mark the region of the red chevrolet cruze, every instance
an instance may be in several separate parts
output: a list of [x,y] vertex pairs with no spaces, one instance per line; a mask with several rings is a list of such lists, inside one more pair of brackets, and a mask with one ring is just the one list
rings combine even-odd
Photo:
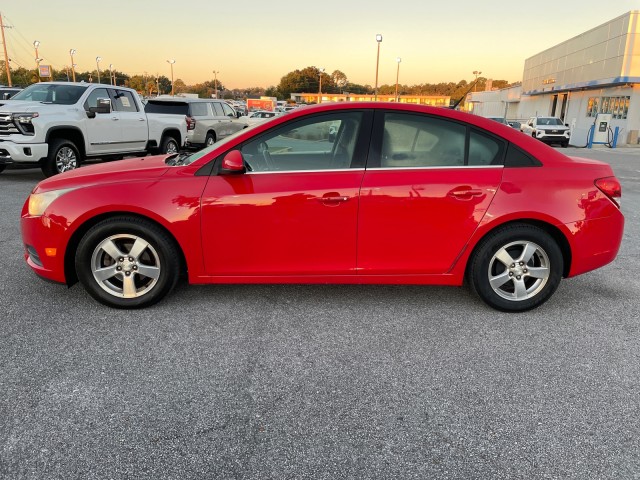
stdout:
[[446,109],[381,103],[344,103],[305,108],[242,131],[197,153],[139,158],[81,168],[44,180],[36,186],[23,208],[21,225],[27,263],[41,277],[71,285],[78,280],[95,299],[113,307],[134,308],[152,305],[170,292],[183,273],[191,283],[311,283],[463,285],[464,279],[489,306],[506,311],[523,311],[539,306],[554,293],[562,277],[571,277],[600,267],[614,260],[622,239],[624,219],[620,209],[621,188],[609,165],[596,161],[569,157],[509,127],[483,118]]

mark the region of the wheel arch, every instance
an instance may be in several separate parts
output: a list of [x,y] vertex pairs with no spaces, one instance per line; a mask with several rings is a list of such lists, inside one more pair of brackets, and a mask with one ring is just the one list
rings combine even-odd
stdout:
[[46,136],[46,143],[49,144],[54,140],[59,139],[65,139],[74,143],[78,149],[81,157],[80,162],[86,157],[86,148],[84,135],[79,128],[71,126],[57,126],[49,129]]
[[160,140],[160,146],[166,137],[170,137],[174,139],[178,144],[178,148],[182,148],[184,145],[184,140],[181,133],[179,129],[175,128],[168,128],[163,131]]
[[517,225],[528,225],[537,227],[549,234],[558,245],[561,251],[563,259],[563,271],[562,275],[565,279],[569,274],[572,261],[572,253],[570,244],[566,236],[557,226],[542,220],[527,218],[510,220],[493,226],[489,229],[483,232],[476,240],[470,252],[465,258],[464,273],[466,278],[470,265],[473,260],[474,255],[483,239],[497,230],[506,226]]
[[78,279],[75,268],[75,253],[81,240],[90,229],[97,224],[107,219],[117,217],[131,217],[147,221],[152,223],[162,230],[174,243],[180,255],[180,274],[184,276],[187,272],[187,261],[182,247],[176,238],[163,224],[148,216],[128,211],[112,211],[99,214],[86,220],[72,234],[68,241],[64,256],[64,273],[67,286],[71,286],[78,282]]

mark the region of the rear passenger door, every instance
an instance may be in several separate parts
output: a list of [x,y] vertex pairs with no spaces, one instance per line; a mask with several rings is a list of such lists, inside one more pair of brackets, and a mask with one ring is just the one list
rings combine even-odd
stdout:
[[149,135],[146,115],[132,92],[127,90],[115,89],[112,102],[119,115],[121,132],[120,151],[125,151],[136,152],[145,150]]
[[361,189],[358,228],[358,272],[365,275],[406,274],[440,274],[448,271],[483,217],[501,181],[505,146],[503,141],[454,121],[422,114],[378,111],[376,116],[372,146]]

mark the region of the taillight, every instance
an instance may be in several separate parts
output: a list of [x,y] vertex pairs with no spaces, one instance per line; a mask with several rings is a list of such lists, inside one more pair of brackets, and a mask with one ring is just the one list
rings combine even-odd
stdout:
[[185,119],[186,119],[187,129],[190,130],[194,130],[196,125],[196,121],[195,118],[188,116],[186,116]]
[[608,197],[620,208],[621,202],[622,189],[620,183],[616,177],[607,177],[605,178],[596,179],[594,183],[598,189],[599,189]]

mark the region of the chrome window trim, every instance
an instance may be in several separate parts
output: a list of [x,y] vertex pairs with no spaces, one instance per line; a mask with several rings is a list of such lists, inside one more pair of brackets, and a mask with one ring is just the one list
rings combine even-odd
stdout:
[[429,170],[440,169],[438,170],[447,169],[478,169],[476,168],[485,169],[493,169],[504,168],[504,165],[464,165],[462,166],[440,166],[418,167],[375,167],[367,168],[367,170],[383,170],[387,171],[404,170]]
[[343,169],[331,169],[309,170],[295,170],[281,171],[277,170],[273,171],[264,171],[260,172],[248,171],[245,173],[248,175],[256,175],[273,174],[296,173],[311,173],[342,172],[364,172],[366,168],[345,168]]

